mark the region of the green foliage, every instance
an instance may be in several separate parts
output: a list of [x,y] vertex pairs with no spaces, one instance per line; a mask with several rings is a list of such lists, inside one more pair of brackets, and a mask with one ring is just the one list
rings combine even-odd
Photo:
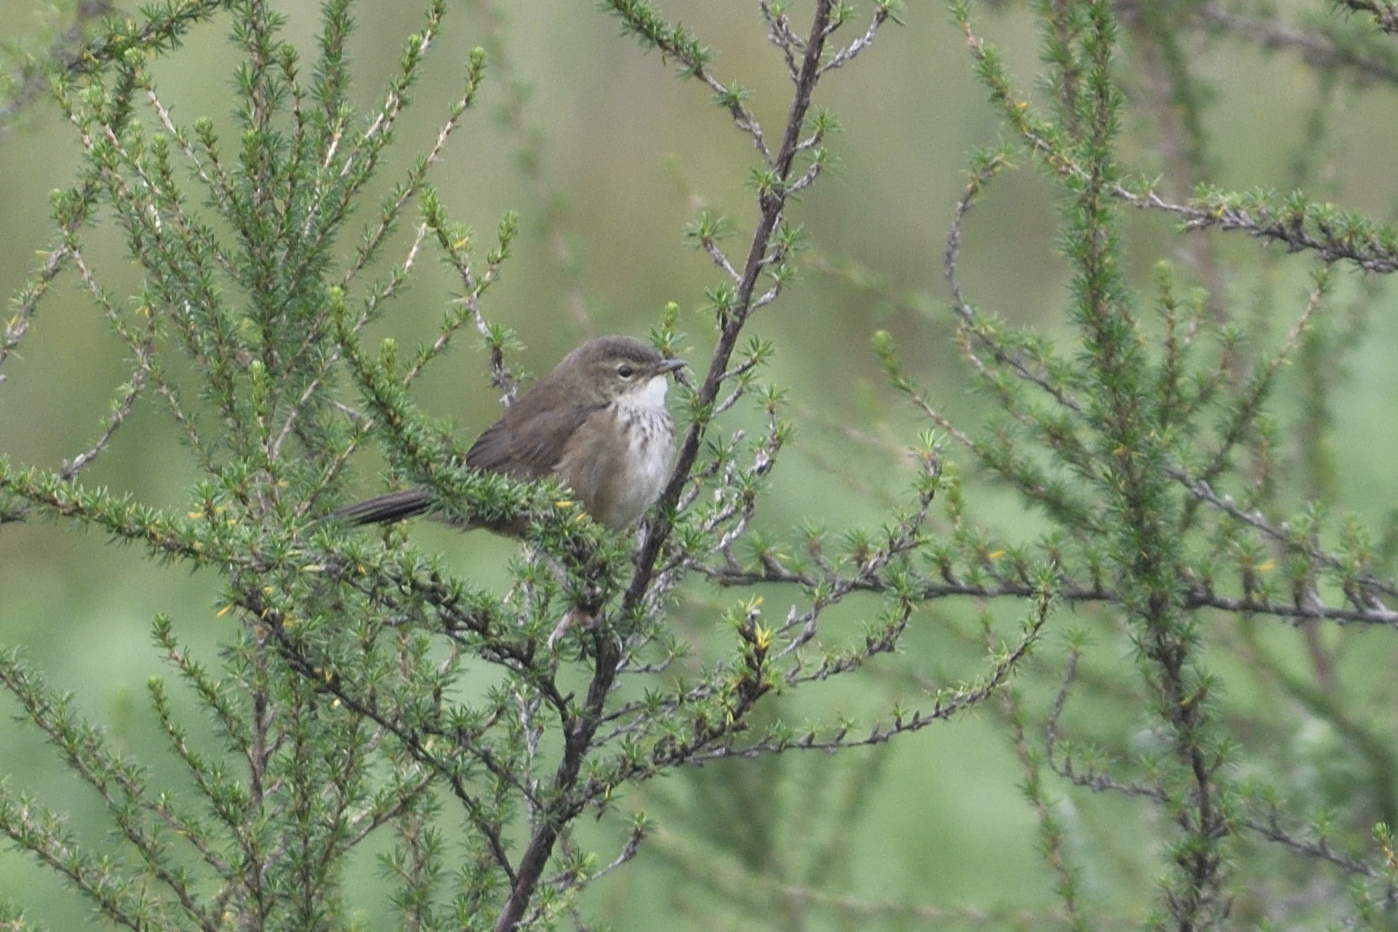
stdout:
[[[520,214],[505,210],[487,244],[454,215],[432,172],[491,77],[481,48],[466,55],[432,141],[400,169],[389,168],[450,8],[430,0],[369,109],[355,104],[350,0],[325,3],[308,69],[280,11],[251,0],[166,6],[98,26],[79,9],[71,36],[19,56],[7,116],[31,104],[40,72],[83,151],[76,177],[50,199],[54,232],[0,339],[0,365],[13,358],[60,280],[85,293],[127,361],[95,442],[52,469],[0,457],[0,521],[60,521],[218,578],[224,634],[211,662],[171,616],[153,619],[153,646],[168,670],[145,689],[169,760],[153,767],[90,719],[18,649],[0,654],[0,686],[102,808],[109,836],[85,838],[48,802],[0,781],[0,831],[109,924],[131,928],[360,928],[349,865],[373,851],[396,923],[414,929],[587,927],[582,890],[650,850],[681,863],[744,927],[810,919],[791,905],[854,873],[841,834],[881,797],[878,778],[897,745],[977,709],[1017,767],[1047,904],[1031,914],[819,899],[836,923],[937,918],[958,925],[1392,927],[1398,775],[1385,689],[1341,680],[1342,646],[1357,628],[1387,638],[1395,625],[1398,513],[1340,513],[1344,479],[1332,451],[1335,384],[1364,331],[1348,268],[1374,277],[1398,270],[1393,224],[1308,191],[1309,161],[1298,156],[1294,191],[1218,185],[1208,111],[1218,96],[1190,62],[1195,31],[1234,32],[1273,48],[1300,42],[1273,13],[1224,11],[1216,5],[1047,0],[1032,5],[1044,75],[1027,93],[966,0],[949,4],[1005,140],[971,154],[944,251],[954,343],[989,412],[976,427],[932,399],[894,322],[872,334],[872,352],[916,425],[879,460],[903,484],[867,522],[831,528],[816,500],[791,528],[768,510],[812,419],[772,372],[795,324],[755,331],[794,286],[818,231],[796,214],[835,161],[836,116],[814,98],[907,13],[899,3],[756,4],[786,89],[780,126],[758,118],[774,91],[721,78],[720,55],[649,2],[603,4],[623,32],[709,94],[754,154],[744,179],[751,212],[697,205],[683,237],[712,268],[699,317],[713,329],[693,340],[675,302],[657,312],[650,341],[690,360],[692,375],[678,387],[679,454],[661,499],[634,534],[596,525],[558,481],[524,483],[467,468],[458,436],[420,410],[417,392],[468,334],[506,402],[521,388],[511,364],[522,338],[490,305],[520,239]],[[1017,325],[973,304],[962,233],[1020,163],[1036,165],[1057,209],[1055,244],[1068,272],[1061,332]],[[400,527],[369,535],[326,522],[371,447],[394,482],[429,487],[442,517],[529,526],[503,589],[413,542]],[[181,507],[161,509],[90,478],[140,404],[158,409],[198,475]],[[1340,3],[1349,15],[1307,13],[1304,52],[1328,82],[1396,81],[1393,4]],[[238,52],[230,127],[170,107],[156,67],[217,12]],[[1298,300],[1256,286],[1267,317],[1246,315],[1216,251],[1232,232],[1310,262]],[[398,311],[424,252],[452,275],[455,294],[420,339],[405,338]],[[118,230],[140,281],[119,291],[88,257],[100,229]],[[1132,164],[1140,122],[1159,124],[1164,174]],[[1165,218],[1166,258],[1133,217]],[[590,818],[625,808],[617,838],[589,828]],[[29,928],[18,905],[0,897],[0,928]],[[852,752],[873,755],[867,772],[838,766]]]
[[[796,654],[823,612],[855,587],[853,579],[825,587],[798,623],[765,621],[758,596],[728,608],[730,652],[685,684],[670,672],[679,650],[663,623],[677,585],[746,538],[756,503],[788,434],[781,390],[757,381],[774,348],[756,337],[737,350],[745,322],[789,283],[801,232],[784,218],[787,201],[819,175],[830,118],[806,113],[822,70],[848,63],[891,13],[881,6],[864,38],[841,50],[826,46],[850,11],[820,3],[811,40],[778,42],[792,66],[793,115],[772,152],[738,85],[718,86],[695,39],[644,5],[615,9],[625,27],[707,83],[762,154],[753,174],[760,215],[740,265],[724,256],[715,225],[701,221],[697,238],[726,279],[713,293],[721,340],[687,402],[694,414],[675,474],[634,552],[634,541],[593,524],[556,482],[530,486],[465,469],[452,436],[417,413],[410,389],[467,327],[481,336],[496,385],[512,396],[512,331],[487,316],[482,301],[507,262],[519,221],[507,212],[483,262],[427,178],[483,82],[484,53],[473,52],[434,145],[395,182],[347,253],[339,244],[378,175],[447,9],[430,3],[373,112],[354,108],[346,46],[353,24],[348,1],[326,5],[311,71],[285,36],[286,16],[260,3],[224,3],[241,60],[234,74],[234,131],[226,141],[208,118],[179,122],[152,69],[200,11],[173,7],[145,12],[143,24],[113,26],[77,58],[51,60],[55,99],[85,148],[78,180],[53,199],[58,238],[41,270],[20,294],[4,351],[14,350],[55,278],[70,273],[87,289],[134,363],[99,441],[58,473],[0,463],[7,513],[17,520],[47,515],[145,545],[156,558],[214,570],[223,578],[220,616],[237,620],[217,668],[195,660],[169,617],[155,620],[155,642],[216,741],[197,740],[163,678],[150,680],[150,701],[170,749],[196,793],[178,801],[92,727],[17,654],[7,655],[1,680],[75,773],[100,795],[119,834],[119,859],[66,831],[54,813],[7,789],[0,792],[0,828],[113,924],[138,928],[237,925],[261,928],[346,927],[345,860],[370,841],[388,846],[384,864],[403,923],[415,928],[552,927],[604,864],[578,844],[573,823],[588,809],[604,810],[623,787],[717,756],[844,742],[826,726],[799,733],[779,721],[752,733],[747,722],[763,696],[806,677]],[[388,534],[375,543],[318,519],[338,497],[353,452],[379,437],[392,472],[434,489],[447,516],[530,517],[526,552],[508,594],[490,592]],[[81,481],[129,418],[136,397],[158,398],[202,474],[185,517],[166,514]],[[463,288],[425,344],[366,343],[367,329],[386,320],[423,244],[432,242]],[[112,298],[84,258],[86,234],[99,215],[111,216],[143,276],[130,312]],[[914,603],[903,585],[884,620],[861,646],[835,651],[813,678],[824,679],[894,647]],[[933,493],[925,488],[914,515],[860,546],[854,570],[865,577],[904,560]],[[744,401],[766,420],[759,437],[702,449],[710,424]],[[404,262],[385,255],[415,208],[422,217]],[[656,336],[667,347],[684,342],[671,309]],[[612,867],[634,856],[646,828],[641,817]],[[872,741],[923,722],[874,729]]]

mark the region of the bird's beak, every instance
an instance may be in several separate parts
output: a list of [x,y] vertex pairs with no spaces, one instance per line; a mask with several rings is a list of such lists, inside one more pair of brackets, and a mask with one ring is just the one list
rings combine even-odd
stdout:
[[656,365],[656,375],[662,375],[670,373],[675,373],[676,380],[682,384],[689,386],[689,383],[682,370],[687,367],[687,361],[676,358],[664,360]]

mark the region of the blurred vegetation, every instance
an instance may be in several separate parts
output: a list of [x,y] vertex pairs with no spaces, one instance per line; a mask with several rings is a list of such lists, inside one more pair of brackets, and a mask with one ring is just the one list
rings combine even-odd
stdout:
[[[832,117],[821,176],[787,206],[785,220],[802,233],[778,299],[741,322],[759,360],[746,398],[708,430],[711,443],[746,432],[731,458],[744,463],[780,430],[781,448],[730,564],[710,559],[657,610],[695,682],[735,661],[743,639],[820,601],[823,550],[857,587],[819,613],[822,650],[849,648],[862,670],[769,690],[722,739],[657,780],[627,783],[578,822],[566,852],[624,853],[636,811],[650,820],[635,857],[545,918],[609,928],[1393,927],[1398,774],[1393,748],[1394,509],[1398,327],[1391,323],[1398,14],[1387,2],[1029,2],[904,4],[853,63],[829,73],[814,102]],[[638,5],[477,2],[447,4],[392,137],[322,261],[343,270],[448,119],[479,47],[483,69],[472,104],[359,281],[381,283],[415,255],[385,314],[362,326],[360,372],[337,368],[336,401],[371,406],[380,341],[392,338],[403,367],[469,293],[445,230],[473,243],[478,272],[503,231],[509,247],[484,300],[485,337],[466,327],[400,399],[385,390],[381,410],[412,412],[405,436],[356,440],[350,465],[323,488],[302,474],[291,516],[254,530],[304,542],[324,506],[414,475],[409,451],[451,451],[496,418],[489,348],[528,379],[586,337],[620,331],[675,341],[699,373],[724,343],[714,247],[740,263],[763,191],[752,140],[663,41],[635,41]],[[117,515],[122,495],[176,524],[227,504],[206,486],[211,472],[149,385],[123,407],[139,356],[103,315],[138,326],[152,288],[113,206],[98,198],[78,230],[101,301],[69,262],[30,316],[25,299],[60,240],[61,198],[92,164],[54,89],[79,113],[129,55],[178,126],[205,120],[233,158],[246,127],[234,27],[259,5],[206,3],[119,14],[137,23],[190,15],[159,54],[123,50],[104,3],[3,6],[12,65],[0,140],[0,279],[14,296],[0,367],[0,444],[5,480],[0,529],[0,640],[104,736],[184,805],[199,796],[149,701],[150,678],[177,680],[170,642],[212,670],[242,662],[259,624],[226,569],[154,559],[119,527],[73,515]],[[742,103],[775,143],[791,102],[786,66],[756,3],[674,2],[659,10],[711,49],[714,80],[751,90]],[[88,852],[123,852],[107,806],[9,697],[0,743],[7,801],[32,792]],[[517,543],[421,521],[386,538],[313,545],[378,566],[400,551],[492,598],[531,577]],[[351,7],[345,101],[358,115],[378,113],[424,11],[380,1]],[[30,856],[0,854],[0,927],[65,929],[112,924]],[[387,864],[396,840],[374,836],[337,868],[346,913],[303,922],[325,928],[410,926]],[[176,687],[173,714],[200,755],[238,761],[194,689]],[[312,81],[325,9],[284,3],[279,31]],[[917,536],[905,577],[859,570],[893,525]],[[888,653],[858,648],[903,586],[918,591]],[[102,437],[116,410],[120,427],[76,475],[86,503],[22,470],[58,471]],[[239,221],[195,183],[183,207],[219,237],[233,237]],[[343,302],[334,274],[304,280],[312,320]],[[170,383],[194,387],[212,368],[174,353],[160,357]],[[678,525],[697,521],[737,486],[714,474]],[[313,675],[295,705],[339,722],[344,696],[316,695]],[[326,434],[303,442],[329,459],[356,429],[326,417]],[[760,751],[808,733],[829,746],[863,743],[836,753]],[[913,725],[948,690],[976,708]],[[618,575],[629,558],[616,540],[587,538]],[[859,3],[839,42],[859,36],[879,7]],[[551,895],[598,866],[577,857]],[[458,813],[436,820],[449,838],[470,834]],[[916,490],[935,491],[929,517],[915,522]],[[158,120],[143,91],[132,99],[149,132]],[[799,34],[815,3],[784,5]],[[703,217],[724,217],[727,237],[708,240]],[[538,546],[567,552],[577,541],[543,535]],[[564,679],[581,695],[589,682],[565,664]],[[481,695],[502,681],[474,667]],[[491,494],[454,475],[457,495]],[[918,436],[936,427],[940,459]],[[287,583],[308,604],[326,593]]]

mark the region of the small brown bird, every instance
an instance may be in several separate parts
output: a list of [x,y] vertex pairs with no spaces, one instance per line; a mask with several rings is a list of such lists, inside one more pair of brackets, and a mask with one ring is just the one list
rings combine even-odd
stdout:
[[[467,453],[465,465],[527,481],[556,475],[571,489],[591,518],[612,529],[623,529],[636,522],[655,501],[668,479],[674,456],[674,429],[665,403],[667,376],[687,364],[681,359],[667,359],[645,342],[626,336],[608,336],[587,341],[565,357],[551,372],[517,400],[496,423],[482,433]],[[420,514],[432,507],[434,494],[430,489],[415,488],[380,496],[333,512],[331,519],[355,525],[390,522]],[[474,521],[468,524],[518,536],[525,530],[522,522],[497,526]]]

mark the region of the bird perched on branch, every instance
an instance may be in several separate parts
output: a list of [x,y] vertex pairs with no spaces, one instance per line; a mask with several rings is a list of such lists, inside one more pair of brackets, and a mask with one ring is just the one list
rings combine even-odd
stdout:
[[[618,531],[635,523],[656,500],[668,480],[675,449],[673,424],[665,404],[669,375],[686,365],[685,360],[666,358],[648,344],[629,336],[608,336],[587,341],[571,352],[546,376],[511,405],[503,416],[477,439],[466,455],[465,465],[520,480],[536,480],[554,476],[567,485],[593,520]],[[434,492],[425,488],[412,488],[363,501],[332,513],[331,519],[354,525],[391,522],[426,512],[434,503]],[[518,536],[524,532],[524,521],[496,524],[470,519],[467,528],[483,527]]]

